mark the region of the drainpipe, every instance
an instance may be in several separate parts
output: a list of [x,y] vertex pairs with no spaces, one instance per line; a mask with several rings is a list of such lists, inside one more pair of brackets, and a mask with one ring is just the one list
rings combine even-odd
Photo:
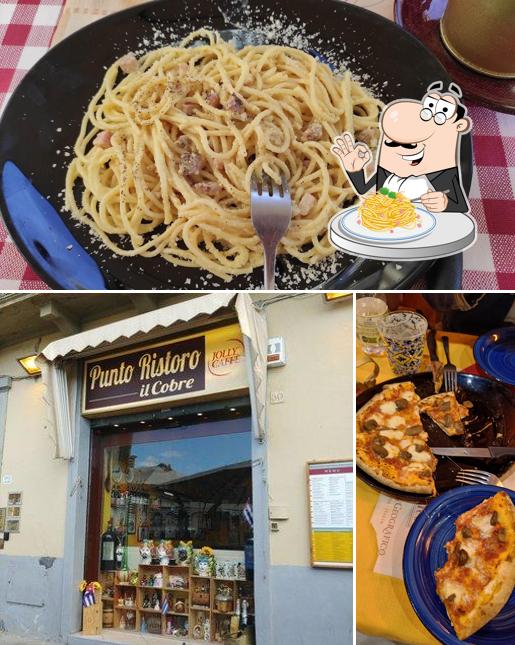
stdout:
[[7,407],[9,390],[11,389],[12,379],[10,376],[0,376],[0,474],[1,476],[3,461],[3,453],[6,428]]

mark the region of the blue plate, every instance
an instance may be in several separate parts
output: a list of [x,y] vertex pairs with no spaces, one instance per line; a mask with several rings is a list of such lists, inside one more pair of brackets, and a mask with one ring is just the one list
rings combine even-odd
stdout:
[[481,368],[485,372],[497,380],[511,385],[515,385],[515,326],[492,330],[478,338],[474,345],[474,356],[477,363]]
[[403,570],[404,580],[410,601],[419,618],[425,626],[438,640],[446,645],[462,645],[466,643],[477,645],[513,645],[515,641],[515,592],[511,596],[499,615],[465,641],[461,641],[457,638],[450,622],[443,604],[437,595],[434,572],[445,564],[447,557],[444,545],[455,537],[455,527],[454,523],[458,516],[500,491],[506,492],[515,504],[515,492],[495,486],[465,486],[445,493],[429,504],[418,517],[411,528],[405,544],[403,558]]

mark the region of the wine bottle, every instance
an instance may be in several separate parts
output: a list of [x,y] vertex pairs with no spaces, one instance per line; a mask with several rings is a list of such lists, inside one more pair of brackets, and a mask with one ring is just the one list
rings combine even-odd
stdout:
[[112,526],[112,520],[109,520],[107,528],[101,537],[101,563],[100,567],[101,571],[113,571],[115,568],[115,558],[116,538]]
[[116,570],[121,570],[123,567],[124,543],[123,536],[120,532],[117,539],[117,544],[115,554],[115,566]]

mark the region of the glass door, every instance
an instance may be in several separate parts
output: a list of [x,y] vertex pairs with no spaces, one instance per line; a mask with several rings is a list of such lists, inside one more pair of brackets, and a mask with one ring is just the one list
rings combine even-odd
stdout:
[[249,417],[177,427],[165,427],[130,431],[113,428],[93,431],[87,541],[86,576],[89,580],[100,580],[103,586],[104,610],[104,627],[183,637],[209,636],[214,641],[251,625],[253,612],[253,568],[251,425]]

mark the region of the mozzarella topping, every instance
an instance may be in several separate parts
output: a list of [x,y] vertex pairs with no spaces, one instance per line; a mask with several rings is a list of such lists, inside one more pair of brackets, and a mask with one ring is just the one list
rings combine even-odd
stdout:
[[388,458],[393,458],[399,455],[400,451],[398,447],[388,442],[384,444],[384,448],[388,451]]
[[388,401],[380,405],[380,411],[384,414],[390,415],[394,415],[396,413],[397,409],[395,402],[391,401]]
[[418,396],[415,392],[411,391],[407,391],[402,394],[402,398],[409,400],[412,400]]
[[402,449],[406,449],[409,446],[413,444],[413,442],[411,438],[405,438],[400,441],[400,446]]
[[441,589],[443,593],[443,597],[446,598],[454,594],[455,596],[454,604],[466,603],[468,599],[468,595],[466,590],[462,585],[451,579],[446,578],[441,581]]
[[423,463],[411,461],[407,467],[409,471],[419,471],[423,470],[427,468]]
[[[401,430],[381,430],[379,434],[389,439],[394,440],[400,441],[404,436],[404,432]],[[402,446],[402,441],[401,443],[401,448]]]
[[431,461],[431,455],[430,453],[426,451],[422,452],[417,452],[415,446],[409,446],[408,451],[412,456],[412,460],[416,462],[427,462]]
[[385,420],[385,425],[390,428],[397,428],[401,426],[406,425],[404,419],[400,416],[393,416]]
[[475,516],[472,520],[471,524],[476,528],[480,530],[482,538],[487,538],[491,536],[493,532],[495,527],[490,524],[491,514],[484,516]]

